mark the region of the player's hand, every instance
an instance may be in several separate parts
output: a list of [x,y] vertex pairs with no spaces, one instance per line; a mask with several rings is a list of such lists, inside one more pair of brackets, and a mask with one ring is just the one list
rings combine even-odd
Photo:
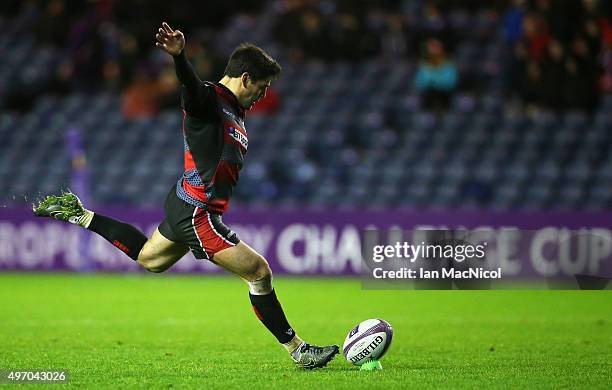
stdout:
[[179,55],[182,51],[185,45],[185,40],[184,36],[182,32],[178,30],[174,30],[165,22],[163,22],[156,35],[156,46],[160,48],[170,54],[174,56]]

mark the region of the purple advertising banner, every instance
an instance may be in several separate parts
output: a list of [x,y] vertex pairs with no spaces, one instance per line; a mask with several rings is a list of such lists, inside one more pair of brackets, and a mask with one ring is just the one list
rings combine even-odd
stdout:
[[[266,258],[275,273],[303,275],[359,275],[361,263],[361,242],[364,229],[431,229],[482,228],[491,229],[514,228],[537,231],[547,229],[592,229],[609,234],[612,227],[612,213],[555,213],[535,212],[531,213],[457,212],[382,211],[294,210],[232,210],[224,216],[224,222],[237,232],[240,238],[254,248]],[[137,271],[140,267],[120,251],[98,236],[66,223],[47,219],[34,218],[28,209],[0,208],[0,270],[64,270]],[[164,217],[160,209],[103,208],[101,213],[133,224],[150,235]],[[204,260],[196,260],[189,253],[171,269],[176,272],[222,272],[216,265]]]

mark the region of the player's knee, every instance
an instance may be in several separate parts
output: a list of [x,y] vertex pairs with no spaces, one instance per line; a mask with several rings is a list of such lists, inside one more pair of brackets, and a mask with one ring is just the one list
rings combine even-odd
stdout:
[[137,262],[144,268],[148,271],[151,272],[155,273],[159,273],[163,272],[169,268],[162,263],[154,260],[156,259],[139,258]]
[[272,273],[268,264],[265,260],[259,264],[259,268],[257,272],[252,275],[251,280],[247,280],[249,287],[250,294],[255,295],[265,295],[269,294],[273,291],[272,280]]
[[272,272],[268,263],[262,256],[258,256],[257,260],[254,265],[253,269],[250,275],[249,274],[249,279],[254,280],[258,280],[267,279],[272,277]]
[[264,258],[264,263],[259,267],[258,272],[256,279],[256,280],[267,279],[271,279],[272,277],[272,272],[267,261],[266,262]]
[[148,267],[144,267],[148,270],[147,271],[154,273],[161,273],[168,269],[168,267],[154,266],[150,266]]

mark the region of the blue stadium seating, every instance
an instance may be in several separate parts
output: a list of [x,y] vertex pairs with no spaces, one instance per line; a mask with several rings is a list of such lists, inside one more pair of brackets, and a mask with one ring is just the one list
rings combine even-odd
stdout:
[[[609,151],[612,140],[612,96],[606,96],[593,118],[577,110],[559,115],[545,112],[532,116],[511,107],[500,91],[500,76],[505,50],[496,31],[499,20],[489,12],[473,14],[455,9],[448,14],[450,25],[462,31],[461,40],[454,53],[464,80],[478,79],[485,89],[457,93],[452,100],[450,112],[443,114],[423,111],[421,101],[412,83],[417,62],[410,60],[383,61],[377,58],[356,64],[312,61],[299,65],[284,63],[282,77],[274,84],[283,102],[279,114],[272,116],[248,115],[247,125],[251,144],[234,202],[243,205],[366,207],[530,209],[578,209],[599,210],[612,207],[612,158]],[[67,128],[76,128],[81,131],[87,158],[93,202],[161,205],[170,187],[180,178],[182,161],[181,113],[177,107],[148,120],[126,120],[120,113],[120,97],[112,92],[89,95],[75,93],[63,98],[42,94],[31,111],[23,114],[0,112],[0,200],[6,203],[69,187],[71,164],[63,139]],[[11,48],[11,55],[0,60],[0,108],[6,96],[20,88],[42,90],[50,81],[49,71],[62,55],[56,50],[36,45],[33,36],[0,36],[0,52]],[[261,42],[282,59],[283,51],[272,41],[268,25],[238,15],[220,35],[217,44],[223,51],[246,39]]]

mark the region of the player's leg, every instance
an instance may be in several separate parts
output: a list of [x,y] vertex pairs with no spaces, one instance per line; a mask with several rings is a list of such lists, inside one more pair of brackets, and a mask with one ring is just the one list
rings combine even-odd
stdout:
[[313,368],[325,366],[338,352],[338,347],[334,345],[325,347],[319,347],[305,343],[295,332],[288,322],[281,305],[277,298],[272,282],[272,272],[266,260],[248,245],[243,242],[238,242],[235,246],[229,247],[214,254],[213,261],[227,270],[243,278],[249,285],[249,295],[252,306],[258,318],[287,350],[298,365],[305,368]]
[[143,233],[131,225],[122,222],[93,212],[85,208],[77,196],[70,192],[62,192],[62,194],[57,196],[52,195],[47,197],[36,206],[32,207],[34,215],[42,217],[48,217],[72,223],[93,231],[97,233],[125,253],[131,258],[136,261],[141,250],[144,246],[148,239]]
[[[257,290],[252,292],[259,295],[271,292],[272,288],[271,277],[272,279],[272,272],[266,260],[252,248],[242,241],[238,241],[236,245],[222,250],[214,254],[213,261],[230,272],[244,279],[249,285],[250,290]],[[261,287],[253,287],[250,285],[259,280],[266,280],[269,282],[261,284]]]
[[148,240],[145,235],[133,226],[129,224],[95,213],[94,212],[91,222],[86,228],[98,234],[110,242],[125,253],[148,271],[158,273],[163,272],[169,268],[184,256],[188,252],[189,248],[186,244],[172,241],[159,232],[167,221],[165,221],[153,233]]
[[139,230],[131,225],[85,209],[76,195],[68,192],[57,196],[48,196],[39,205],[34,207],[33,211],[36,216],[49,217],[75,224],[97,233],[144,267],[153,272],[162,272],[178,261],[188,250],[187,246],[170,240],[162,235],[157,228],[150,240]]
[[185,244],[172,241],[165,237],[160,232],[158,227],[144,245],[139,254],[137,261],[139,264],[149,271],[158,273],[166,270],[169,268],[179,260],[189,251],[189,247]]
[[285,345],[290,351],[295,350],[302,342],[289,324],[279,303],[272,285],[272,273],[266,260],[259,254],[241,240],[235,246],[224,249],[215,254],[212,259],[215,263],[246,281],[249,287],[249,297],[256,315],[281,344]]

